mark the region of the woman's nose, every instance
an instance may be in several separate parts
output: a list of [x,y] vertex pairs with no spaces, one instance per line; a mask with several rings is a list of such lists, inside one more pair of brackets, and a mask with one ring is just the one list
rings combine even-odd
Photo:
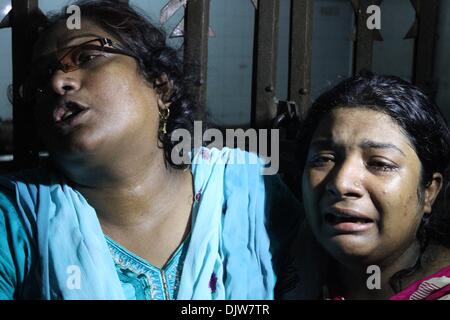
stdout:
[[52,88],[57,94],[62,95],[71,92],[80,90],[80,80],[75,76],[76,71],[68,73],[65,73],[61,70],[57,70],[51,78],[51,84]]
[[358,159],[347,159],[339,165],[339,164],[334,167],[333,173],[330,179],[327,184],[327,191],[331,192],[334,196],[341,197],[347,197],[359,198],[363,196],[363,189],[364,191],[363,181],[364,177],[363,166]]

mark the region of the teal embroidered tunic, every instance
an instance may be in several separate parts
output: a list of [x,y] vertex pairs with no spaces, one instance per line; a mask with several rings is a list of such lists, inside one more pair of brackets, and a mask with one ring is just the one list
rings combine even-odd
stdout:
[[111,254],[113,258],[118,275],[127,300],[175,300],[181,276],[182,267],[187,247],[183,242],[178,248],[166,264],[161,269],[153,265],[147,261],[137,256],[108,237],[106,237],[107,243]]

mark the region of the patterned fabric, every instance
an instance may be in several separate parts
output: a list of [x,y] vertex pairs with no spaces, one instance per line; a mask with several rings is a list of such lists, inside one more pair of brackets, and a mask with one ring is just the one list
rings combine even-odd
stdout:
[[[450,266],[448,266],[425,278],[415,282],[399,293],[391,297],[389,300],[450,300]],[[323,291],[322,298],[329,300],[345,300],[345,297],[333,293],[329,293],[327,288],[323,286]]]
[[127,300],[172,300],[176,298],[177,293],[181,276],[181,272],[187,247],[185,244],[188,240],[182,243],[162,269],[159,268],[142,259],[106,236],[107,243],[115,264],[118,275]]
[[436,273],[414,283],[401,292],[391,297],[391,300],[450,300],[450,266],[447,266]]

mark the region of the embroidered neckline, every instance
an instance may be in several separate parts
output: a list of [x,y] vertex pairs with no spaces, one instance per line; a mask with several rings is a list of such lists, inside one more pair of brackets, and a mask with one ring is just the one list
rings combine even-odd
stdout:
[[[176,259],[181,253],[186,244],[188,243],[190,238],[190,233],[182,242],[172,254],[168,261],[160,268],[156,266],[146,259],[143,258],[132,252],[105,234],[105,238],[109,247],[114,251],[118,252],[120,254],[124,255],[128,258],[137,263],[158,272],[169,270],[177,259]],[[119,261],[115,261],[121,265],[125,264]]]

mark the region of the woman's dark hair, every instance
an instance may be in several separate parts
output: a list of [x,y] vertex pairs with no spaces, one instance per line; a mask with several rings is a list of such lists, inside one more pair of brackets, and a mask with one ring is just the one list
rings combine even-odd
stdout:
[[337,108],[341,107],[350,108],[366,108],[381,112],[389,116],[399,125],[403,132],[409,139],[421,162],[421,184],[418,191],[419,201],[423,201],[423,190],[431,181],[433,173],[440,172],[443,176],[443,187],[433,209],[433,214],[424,216],[417,234],[421,249],[419,259],[412,268],[400,271],[391,278],[391,285],[398,290],[401,278],[411,274],[421,266],[421,257],[430,239],[450,248],[450,213],[447,205],[449,188],[450,150],[450,132],[449,127],[443,115],[437,105],[419,88],[397,77],[376,75],[367,71],[343,81],[330,90],[322,94],[313,104],[303,122],[299,137],[299,149],[298,156],[302,173],[306,162],[307,152],[313,135],[323,118]]
[[[170,88],[168,96],[164,96],[165,103],[170,103],[170,114],[167,121],[165,134],[159,132],[158,138],[164,151],[166,162],[171,166],[178,169],[186,169],[188,164],[175,164],[171,158],[171,153],[178,141],[171,141],[171,136],[176,129],[185,129],[193,135],[194,121],[203,121],[206,117],[202,107],[195,103],[189,90],[189,84],[196,82],[194,78],[183,71],[183,63],[179,56],[177,51],[166,44],[166,36],[164,31],[154,25],[144,14],[139,12],[126,3],[112,0],[80,0],[70,4],[80,7],[82,23],[84,19],[92,21],[119,40],[120,44],[137,58],[138,69],[141,75],[158,90],[161,86],[156,84],[157,80],[165,77]],[[71,15],[66,13],[68,5],[59,12],[50,14],[45,25],[40,28],[41,33],[67,19]]]

